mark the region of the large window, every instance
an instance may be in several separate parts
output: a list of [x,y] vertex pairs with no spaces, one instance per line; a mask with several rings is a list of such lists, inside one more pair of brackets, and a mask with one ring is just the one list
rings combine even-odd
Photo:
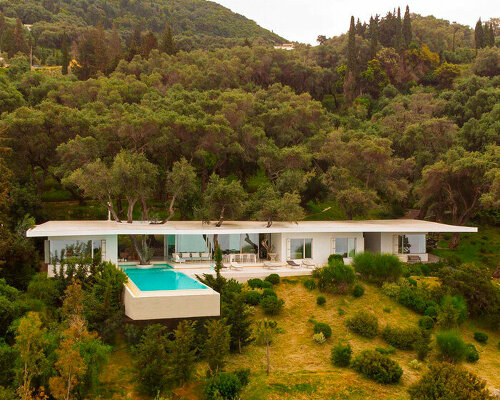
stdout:
[[194,234],[192,235],[177,235],[177,252],[207,252],[208,250],[207,240],[205,235]]
[[91,257],[94,251],[100,251],[100,247],[101,241],[94,241],[96,245],[94,248],[91,240],[84,241],[74,240],[50,240],[50,264],[59,264],[61,260],[68,257],[79,256],[87,256]]
[[426,253],[426,238],[425,234],[412,234],[408,235],[398,235],[398,254],[422,254]]
[[297,259],[312,258],[312,239],[308,238],[303,239],[290,239],[290,259]]
[[356,249],[356,238],[335,238],[335,254],[341,255],[345,258],[349,258],[354,257]]

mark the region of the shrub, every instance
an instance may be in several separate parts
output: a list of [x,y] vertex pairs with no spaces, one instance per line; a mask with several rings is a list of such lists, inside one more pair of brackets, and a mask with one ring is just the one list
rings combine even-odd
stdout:
[[365,290],[364,287],[358,284],[359,285],[355,285],[353,289],[353,296],[356,298],[358,298],[364,295]]
[[346,326],[351,330],[356,333],[360,335],[368,338],[372,338],[376,336],[378,332],[378,319],[373,315],[365,311],[360,311],[352,317],[346,320]]
[[367,252],[359,253],[353,258],[353,262],[356,272],[358,272],[364,280],[370,281],[381,285],[385,282],[397,281],[398,278],[402,275],[403,269],[402,264],[396,255],[388,254],[375,254]]
[[328,264],[329,264],[335,261],[339,261],[343,263],[343,256],[339,254],[331,254],[328,258]]
[[252,278],[254,279],[249,279],[247,282],[249,286],[253,289],[258,288],[263,288],[263,282],[261,279],[257,278]]
[[482,344],[486,344],[488,340],[488,336],[486,333],[482,332],[474,332],[474,339],[478,342]]
[[218,373],[208,379],[204,386],[204,393],[207,400],[218,400],[222,399],[227,400],[231,400],[239,398],[239,394],[242,388],[242,384],[238,376],[234,373]]
[[449,329],[457,327],[465,321],[467,317],[467,304],[462,296],[445,296],[441,302],[441,307],[439,310],[437,318],[438,325],[443,329]]
[[338,315],[340,316],[344,316],[345,314],[345,310],[344,310],[340,307],[338,307],[337,312],[338,310]]
[[263,298],[271,296],[276,297],[277,297],[277,295],[275,291],[271,288],[265,288],[262,294]]
[[436,305],[429,305],[425,310],[424,315],[432,318],[436,318],[438,314],[439,311],[439,307]]
[[461,362],[465,358],[466,350],[465,344],[459,333],[454,331],[445,331],[439,332],[436,336],[436,341],[440,356],[443,360],[448,362],[455,363]]
[[332,331],[330,326],[326,323],[316,322],[315,321],[313,331],[314,329],[314,333],[318,333],[322,332],[326,339],[327,339],[332,336]]
[[382,310],[386,313],[391,313],[391,308],[390,307],[386,307]]
[[390,359],[390,358],[375,351],[369,350],[365,350],[353,360],[352,365],[355,370],[366,377],[374,380],[377,382],[386,384],[397,383],[400,379],[403,373],[403,371],[397,362]]
[[316,300],[317,305],[321,306],[325,304],[326,302],[326,298],[323,296],[318,296]]
[[322,291],[327,292],[346,294],[355,280],[355,274],[352,267],[344,265],[344,263],[337,260],[334,260],[324,267],[320,268],[316,271],[316,276],[318,280],[318,288]]
[[268,288],[266,289],[273,289],[273,284],[271,282],[267,281],[262,281],[262,288],[264,289]]
[[465,357],[466,361],[470,363],[474,363],[478,361],[479,359],[479,354],[476,348],[473,344],[469,343],[465,346],[466,348],[466,352]]
[[430,317],[429,316],[425,316],[421,318],[420,317],[418,324],[421,329],[427,330],[431,330],[433,329],[435,324],[434,320]]
[[343,367],[347,367],[349,366],[352,354],[352,349],[350,344],[344,344],[340,343],[332,348],[331,353],[331,362],[336,366]]
[[417,359],[421,361],[424,361],[431,350],[430,342],[431,342],[430,336],[422,334],[416,341],[413,346],[417,353]]
[[415,328],[403,328],[386,326],[382,333],[384,340],[389,344],[398,349],[405,350],[409,350],[413,349],[413,346],[420,336],[418,330]]
[[271,274],[265,278],[265,281],[267,281],[274,285],[276,285],[280,283],[280,277],[279,275],[274,273],[275,274]]
[[247,386],[249,382],[250,370],[249,368],[242,368],[235,370],[234,373],[238,378],[240,382],[243,387]]
[[303,284],[306,289],[310,290],[314,290],[316,287],[316,282],[312,279],[306,279]]
[[486,382],[482,380],[472,373],[466,371],[454,365],[443,363],[430,365],[429,369],[416,384],[412,385],[409,389],[410,398],[413,400],[424,400],[431,399],[442,400],[446,399],[463,400],[467,400],[471,399],[478,400],[490,400],[491,396],[486,388]]
[[268,297],[263,297],[263,298],[260,303],[261,306],[265,314],[272,315],[278,315],[283,307],[284,306],[284,302],[283,300],[273,296],[266,296]]
[[394,354],[396,350],[393,346],[389,346],[387,349],[378,347],[374,350],[380,353],[385,355]]
[[412,369],[416,370],[420,370],[422,368],[422,364],[417,360],[415,359],[411,361],[410,360],[409,367]]
[[244,292],[244,302],[247,304],[254,306],[258,305],[262,299],[262,294],[257,291],[253,290],[249,291]]
[[320,344],[322,344],[327,340],[322,332],[320,332],[313,335],[313,339],[316,343]]

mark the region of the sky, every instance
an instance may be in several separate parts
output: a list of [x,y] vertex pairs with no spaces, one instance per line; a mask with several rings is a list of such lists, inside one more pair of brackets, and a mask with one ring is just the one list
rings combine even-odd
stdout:
[[273,31],[286,39],[315,45],[318,35],[333,36],[346,32],[349,27],[350,16],[353,15],[363,21],[368,21],[371,15],[379,14],[383,16],[388,11],[400,6],[403,14],[407,3],[411,12],[423,15],[430,15],[474,27],[479,16],[485,21],[492,17],[500,17],[500,0],[407,0],[401,3],[396,3],[390,0],[213,0],[218,3],[257,22],[260,26]]

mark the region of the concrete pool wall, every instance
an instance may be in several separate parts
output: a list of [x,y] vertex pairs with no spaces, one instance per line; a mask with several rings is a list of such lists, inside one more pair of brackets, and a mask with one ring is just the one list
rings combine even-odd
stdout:
[[201,289],[197,289],[150,291],[144,292],[140,291],[134,283],[129,279],[127,284],[125,284],[124,297],[125,315],[133,320],[144,320],[167,319],[220,316],[220,294],[211,288]]

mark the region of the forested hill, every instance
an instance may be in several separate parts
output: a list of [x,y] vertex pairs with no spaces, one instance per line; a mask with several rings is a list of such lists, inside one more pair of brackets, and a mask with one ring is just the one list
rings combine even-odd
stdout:
[[40,47],[59,48],[64,33],[73,41],[87,27],[102,24],[105,30],[110,30],[115,23],[123,39],[129,37],[138,25],[145,31],[150,30],[155,33],[163,31],[166,24],[170,26],[181,48],[220,46],[241,42],[246,39],[252,40],[259,37],[272,42],[283,42],[283,38],[259,26],[253,21],[211,1],[201,0],[49,0],[45,1],[31,0],[0,0],[0,11],[7,17],[21,20],[22,24],[33,24],[32,32]]

